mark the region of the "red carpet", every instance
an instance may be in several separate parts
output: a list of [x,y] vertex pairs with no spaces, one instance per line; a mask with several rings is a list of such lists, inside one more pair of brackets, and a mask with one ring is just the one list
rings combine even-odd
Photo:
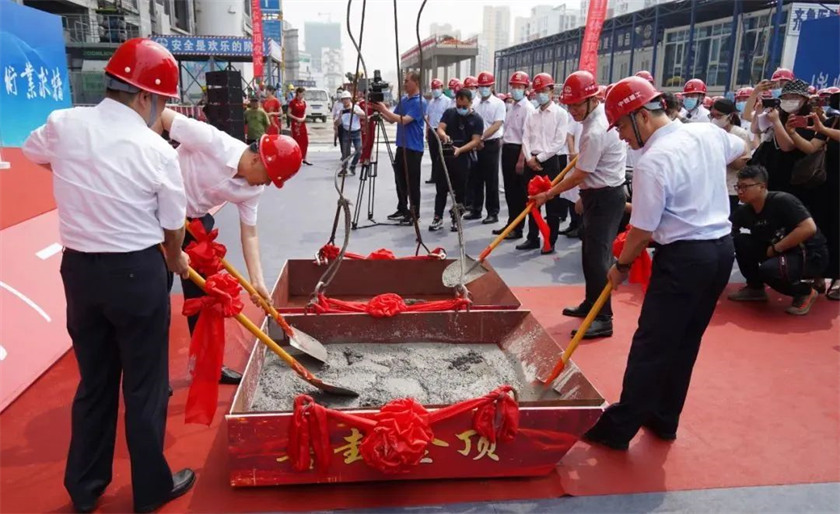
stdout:
[[6,228],[56,208],[52,192],[52,173],[49,169],[32,163],[25,158],[20,148],[2,148],[3,159],[11,163],[11,168],[0,173],[0,229]]
[[[641,432],[626,455],[579,444],[564,458],[556,473],[539,479],[438,481],[291,487],[234,490],[228,486],[226,463],[226,433],[219,425],[234,388],[225,388],[212,427],[183,424],[183,412],[186,395],[186,326],[180,315],[174,319],[170,369],[175,393],[170,405],[166,452],[173,470],[189,465],[198,471],[199,481],[192,492],[164,508],[163,512],[239,512],[354,508],[556,497],[566,493],[584,495],[834,481],[840,480],[840,423],[837,400],[840,390],[840,343],[837,336],[840,305],[820,299],[809,316],[797,319],[783,313],[784,303],[744,306],[722,301],[701,351],[678,440],[668,446]],[[0,509],[4,512],[69,512],[71,508],[62,484],[63,468],[69,437],[69,409],[78,374],[73,356],[69,353],[0,415]],[[625,288],[616,295],[616,336],[580,346],[574,359],[608,400],[616,400],[640,299],[635,289]],[[560,307],[580,301],[581,287],[518,288],[515,292],[561,342],[577,322],[559,315]],[[121,433],[118,439],[113,481],[100,503],[100,512],[123,512],[132,510],[127,450]],[[244,349],[229,345],[225,362],[240,367],[247,357]]]

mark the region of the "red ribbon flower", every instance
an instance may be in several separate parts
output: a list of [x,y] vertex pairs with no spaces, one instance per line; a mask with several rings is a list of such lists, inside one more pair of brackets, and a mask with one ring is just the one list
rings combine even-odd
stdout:
[[484,397],[486,401],[476,408],[473,421],[474,427],[478,434],[486,438],[492,443],[496,443],[497,439],[502,442],[508,442],[513,440],[518,432],[520,414],[516,400],[509,394],[512,390],[512,386],[506,385],[498,388]]
[[210,276],[221,270],[223,266],[221,260],[226,256],[226,247],[220,243],[214,242],[218,235],[218,229],[214,229],[208,233],[199,219],[195,219],[189,223],[189,229],[195,240],[189,243],[185,249],[190,259],[190,266],[204,276]]
[[367,464],[386,474],[405,473],[418,464],[425,454],[426,449],[434,436],[430,426],[430,416],[424,407],[411,398],[393,400],[385,405],[376,416],[376,425],[363,439],[360,446],[360,454]]
[[398,295],[394,293],[384,293],[373,298],[367,303],[366,308],[367,313],[373,317],[380,318],[391,317],[407,310],[407,306],[402,298]]
[[[543,249],[547,251],[551,249],[550,234],[549,228],[539,209],[534,202],[531,206],[530,212],[538,227],[543,239]],[[528,182],[528,195],[533,196],[550,190],[552,186],[551,181],[547,176],[540,175],[536,175]]]
[[[646,249],[633,261],[630,269],[628,281],[633,284],[641,284],[643,291],[646,291],[652,274],[652,260]],[[615,258],[618,258],[623,250],[626,241],[627,235],[632,227],[632,225],[627,225],[626,230],[617,236],[613,243],[613,247],[612,251]]]
[[190,371],[192,378],[185,410],[185,422],[210,425],[217,406],[219,376],[223,358],[225,342],[224,318],[234,316],[242,311],[244,306],[240,298],[241,286],[235,278],[225,273],[218,273],[208,278],[205,285],[206,296],[186,300],[182,311],[185,316],[200,314],[190,345],[189,354]]

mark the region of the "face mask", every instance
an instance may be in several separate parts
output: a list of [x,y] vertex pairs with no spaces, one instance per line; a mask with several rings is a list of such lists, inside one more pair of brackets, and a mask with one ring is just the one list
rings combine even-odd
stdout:
[[442,90],[440,89],[433,89],[432,92],[432,94],[435,99],[439,98],[442,94]]
[[539,107],[539,105],[536,99],[531,99],[530,101],[532,105],[536,108],[537,107]]
[[490,96],[491,92],[491,91],[490,87],[479,87],[479,92],[482,97],[482,98],[486,98]]
[[780,100],[780,109],[789,114],[796,113],[801,108],[802,104],[802,100]]
[[711,118],[711,123],[721,128],[725,128],[728,124],[729,122],[728,117],[725,116],[721,118]]
[[537,98],[539,105],[543,105],[547,104],[550,100],[550,95],[547,93],[537,93]]
[[736,108],[739,112],[743,112],[746,104],[746,101],[739,101],[741,102],[736,102]]
[[781,95],[782,88],[776,88],[776,89],[772,89],[771,92],[773,98],[779,98]]
[[513,89],[512,92],[512,96],[514,100],[518,102],[519,101],[524,97],[524,90],[522,89]]
[[697,106],[698,102],[697,98],[692,97],[690,98],[685,98],[684,101],[684,105],[685,109],[689,111],[694,110]]
[[458,114],[462,116],[466,116],[469,112],[469,108],[464,108],[456,107],[456,110]]
[[475,91],[472,89],[468,89],[466,90],[470,93],[470,97],[471,99],[475,97]]

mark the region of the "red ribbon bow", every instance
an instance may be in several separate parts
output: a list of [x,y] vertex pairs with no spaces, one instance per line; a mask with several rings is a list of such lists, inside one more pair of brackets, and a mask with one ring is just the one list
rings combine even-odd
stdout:
[[413,399],[407,398],[392,401],[385,405],[375,417],[377,425],[364,436],[359,449],[364,461],[373,467],[386,474],[404,473],[416,466],[423,457],[427,447],[435,437],[430,427],[430,416],[427,410]]
[[474,417],[474,427],[478,434],[486,438],[492,443],[496,443],[497,439],[502,442],[509,442],[517,435],[519,424],[519,411],[517,401],[509,394],[512,390],[512,386],[506,385],[498,388],[484,397],[485,402],[477,407]]
[[[372,252],[367,257],[360,254],[349,252],[345,252],[344,259],[369,260],[442,260],[446,258],[446,253],[443,248],[439,247],[433,250],[426,255],[402,257],[396,257],[394,253],[390,250],[385,248],[381,248]],[[324,263],[337,259],[340,253],[340,248],[332,244],[328,243],[321,248],[318,253],[318,258],[320,263]]]
[[367,302],[348,301],[331,298],[319,293],[317,302],[310,307],[318,314],[331,313],[365,313],[377,318],[392,317],[403,312],[434,312],[470,308],[471,300],[460,297],[447,300],[440,300],[407,304],[400,295],[393,293],[384,293],[373,298]]
[[199,218],[189,222],[189,229],[195,240],[190,242],[185,249],[190,259],[190,266],[204,276],[210,276],[220,271],[223,266],[221,261],[226,256],[226,247],[220,243],[214,242],[218,235],[218,229],[213,229],[208,234]]
[[[550,235],[550,231],[548,226],[541,214],[540,209],[535,203],[532,203],[530,211],[531,215],[535,221],[543,238],[543,248],[546,252],[551,249]],[[528,182],[528,195],[532,196],[549,191],[552,187],[551,181],[547,176],[541,175],[536,175]]]
[[217,273],[206,280],[205,288],[206,296],[186,300],[182,311],[185,316],[200,314],[190,345],[189,354],[190,371],[192,378],[185,410],[185,422],[210,425],[217,406],[219,376],[223,358],[225,342],[224,318],[234,316],[242,311],[244,306],[240,298],[241,286],[235,278],[225,273]]
[[[637,284],[641,284],[643,291],[646,291],[652,274],[652,260],[646,249],[632,262],[628,279],[630,283]],[[613,247],[612,251],[615,258],[618,258],[623,250],[626,241],[627,235],[632,227],[632,225],[627,225],[626,230],[617,236],[613,243]]]

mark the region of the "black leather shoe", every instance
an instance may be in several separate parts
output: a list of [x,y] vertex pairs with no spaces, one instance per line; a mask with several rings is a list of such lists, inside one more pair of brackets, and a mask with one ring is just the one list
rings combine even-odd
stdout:
[[80,513],[91,513],[96,509],[98,500],[90,503],[73,503],[73,507],[75,512]]
[[387,216],[387,219],[392,221],[401,219],[401,218],[405,217],[407,213],[403,211],[397,211],[393,212],[392,214]]
[[[611,320],[603,319],[596,319],[592,323],[584,335],[582,339],[588,339],[605,337],[609,337],[613,335],[613,328]],[[571,335],[574,337],[578,331],[576,329],[571,331]]]
[[481,215],[479,212],[471,211],[464,215],[462,219],[471,220],[481,219]]
[[498,216],[496,215],[489,215],[482,220],[482,224],[491,224],[498,223]]
[[499,235],[504,231],[507,226],[507,224],[505,227],[494,229],[492,230],[492,234],[495,235]]
[[173,488],[169,495],[162,501],[155,504],[135,507],[135,512],[142,513],[152,512],[158,509],[167,503],[185,494],[195,484],[195,474],[191,469],[186,468],[173,474]]
[[656,437],[664,441],[672,441],[676,440],[677,436],[675,430],[664,429],[661,427],[659,427],[655,422],[649,421],[642,425],[646,430],[650,432]]
[[[509,233],[505,238],[505,240],[512,240],[521,239],[523,236],[522,232],[514,230]],[[493,232],[496,233],[495,229]]]
[[555,252],[555,248],[556,247],[552,246],[547,249],[541,249],[541,254],[543,255],[554,254]]
[[622,442],[614,440],[596,430],[597,425],[581,436],[583,440],[591,444],[598,444],[614,450],[627,451],[629,447],[629,442]]
[[576,228],[579,228],[575,225],[570,224],[570,225],[558,233],[561,234],[566,235],[578,229]]
[[562,314],[565,316],[583,318],[585,318],[587,315],[591,306],[584,303],[582,303],[575,307],[567,307],[563,309]]
[[571,231],[565,232],[565,235],[569,238],[576,238],[580,239],[582,236],[582,232],[580,228],[581,227],[577,227]]
[[539,240],[526,239],[526,241],[514,247],[518,250],[529,250],[536,249],[540,248]]
[[219,383],[221,384],[234,385],[238,385],[241,381],[242,377],[241,373],[222,365],[220,378]]

